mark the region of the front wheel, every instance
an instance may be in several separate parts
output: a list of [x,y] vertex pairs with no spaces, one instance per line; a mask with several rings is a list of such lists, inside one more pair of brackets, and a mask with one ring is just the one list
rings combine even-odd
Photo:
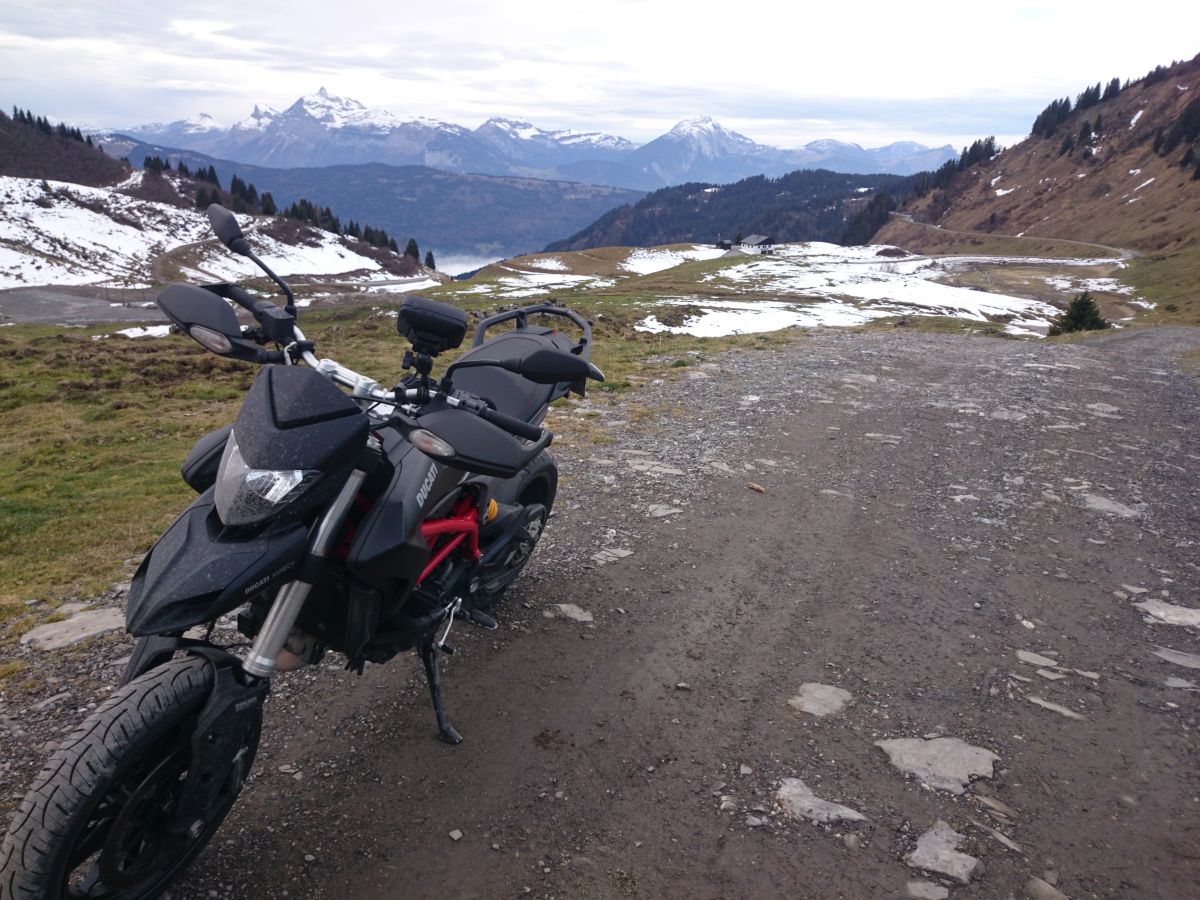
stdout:
[[190,739],[199,713],[212,687],[213,670],[205,660],[192,657],[173,660],[128,683],[95,711],[56,751],[15,813],[0,853],[0,895],[15,900],[63,900],[82,897],[97,900],[140,900],[158,897],[208,842],[232,806],[257,749],[262,718],[254,718],[244,734],[240,760],[201,821],[183,834],[173,833],[167,826],[184,785],[191,757]]

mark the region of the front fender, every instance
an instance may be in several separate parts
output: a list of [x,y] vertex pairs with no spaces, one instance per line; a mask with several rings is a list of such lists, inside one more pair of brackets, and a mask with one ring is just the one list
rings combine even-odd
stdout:
[[255,532],[226,529],[220,522],[213,505],[213,490],[208,490],[194,501],[162,535],[143,560],[132,581],[128,597],[126,615],[127,631],[135,636],[180,633],[197,624],[206,623],[235,608],[256,594],[262,593],[293,577],[304,555],[308,536],[308,527],[296,521],[270,524]]

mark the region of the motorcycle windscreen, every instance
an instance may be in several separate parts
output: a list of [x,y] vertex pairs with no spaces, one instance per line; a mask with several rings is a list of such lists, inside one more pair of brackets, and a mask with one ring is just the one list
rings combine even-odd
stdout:
[[292,578],[305,552],[308,529],[301,523],[294,522],[270,524],[257,534],[231,533],[224,529],[213,507],[213,493],[211,488],[198,498],[155,543],[134,576],[128,595],[126,615],[127,631],[135,636],[180,632],[195,625],[204,624],[240,606],[251,597]]

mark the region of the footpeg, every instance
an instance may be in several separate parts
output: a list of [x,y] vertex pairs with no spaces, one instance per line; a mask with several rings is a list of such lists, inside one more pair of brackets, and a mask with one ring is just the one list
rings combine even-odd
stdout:
[[456,618],[461,619],[479,627],[489,630],[497,630],[500,626],[493,618],[482,612],[464,605],[455,614]]

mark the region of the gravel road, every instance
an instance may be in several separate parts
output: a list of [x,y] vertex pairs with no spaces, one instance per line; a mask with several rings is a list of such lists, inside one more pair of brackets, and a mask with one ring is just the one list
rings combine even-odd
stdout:
[[[328,663],[278,680],[254,778],[227,824],[172,897],[899,897],[1190,897],[1200,893],[1200,779],[1197,748],[1200,608],[1200,384],[1178,357],[1200,347],[1200,330],[1131,331],[1070,345],[897,332],[811,332],[781,349],[700,358],[630,392],[554,412],[563,476],[555,518],[531,565],[502,607],[500,632],[456,629],[444,684],[449,713],[466,742],[455,749],[438,743],[415,659],[405,657],[356,677]],[[129,646],[112,637],[39,659],[50,691],[70,691],[63,703],[6,710],[0,791],[19,795],[47,737],[75,720],[91,698],[70,667],[100,677]],[[779,801],[784,779],[865,818],[815,824],[825,806]],[[905,760],[878,743],[913,738]]]

